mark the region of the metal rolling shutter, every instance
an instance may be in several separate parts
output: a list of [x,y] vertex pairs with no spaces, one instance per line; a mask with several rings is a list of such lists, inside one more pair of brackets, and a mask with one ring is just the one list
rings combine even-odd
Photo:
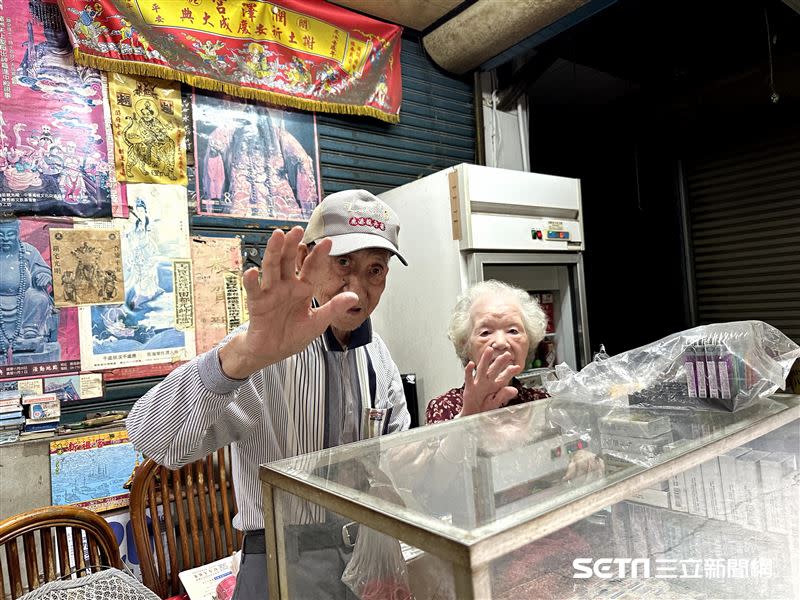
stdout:
[[687,163],[687,181],[690,221],[690,236],[695,275],[697,316],[699,324],[736,320],[757,319],[770,323],[795,341],[800,341],[800,131],[744,147],[727,149],[710,157]]
[[402,39],[401,58],[403,94],[399,124],[392,125],[369,118],[340,116],[321,113],[317,114],[322,182],[325,194],[351,188],[363,188],[377,194],[461,162],[474,162],[475,144],[475,131],[472,84],[467,80],[453,77],[438,69],[426,55],[418,38],[407,35]]

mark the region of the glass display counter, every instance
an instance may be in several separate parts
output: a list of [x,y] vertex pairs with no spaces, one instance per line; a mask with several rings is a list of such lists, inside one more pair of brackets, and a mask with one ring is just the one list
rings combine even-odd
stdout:
[[300,598],[292,570],[300,550],[287,532],[321,523],[333,524],[334,544],[342,544],[344,561],[367,527],[402,541],[410,588],[416,600],[439,598],[640,598],[658,594],[665,598],[799,598],[798,520],[800,516],[800,477],[797,470],[800,447],[800,396],[776,394],[735,413],[709,410],[614,408],[549,399],[494,411],[262,465],[259,473],[263,488],[270,598]]

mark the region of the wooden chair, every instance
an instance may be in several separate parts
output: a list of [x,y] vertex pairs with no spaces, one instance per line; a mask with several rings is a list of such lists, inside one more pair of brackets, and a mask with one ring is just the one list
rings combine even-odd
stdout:
[[[78,577],[109,567],[122,569],[118,543],[111,527],[102,517],[87,509],[71,506],[51,506],[31,510],[0,521],[0,599],[8,598],[15,599],[47,582],[70,577]],[[5,581],[10,582],[10,590],[5,590]]]
[[230,448],[222,448],[212,455],[173,471],[159,465],[149,458],[136,469],[131,490],[130,505],[131,524],[144,584],[163,599],[183,592],[178,576],[180,571],[206,564],[230,555],[241,547],[242,535],[233,529],[231,522],[236,505],[230,465]]

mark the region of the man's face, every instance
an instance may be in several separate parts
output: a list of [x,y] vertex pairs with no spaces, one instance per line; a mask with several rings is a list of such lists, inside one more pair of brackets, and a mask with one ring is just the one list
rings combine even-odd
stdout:
[[354,292],[358,297],[358,303],[352,308],[348,310],[346,315],[335,320],[331,324],[334,329],[343,332],[349,332],[355,330],[369,317],[376,307],[385,288],[390,253],[385,249],[362,249],[349,254],[328,257],[329,267],[326,277],[318,283],[315,289],[315,297],[322,305],[338,294],[347,291]]

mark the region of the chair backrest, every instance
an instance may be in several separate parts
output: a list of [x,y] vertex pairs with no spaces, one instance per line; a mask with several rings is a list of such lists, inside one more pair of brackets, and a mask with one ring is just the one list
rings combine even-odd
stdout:
[[144,584],[162,598],[180,594],[183,590],[178,575],[180,571],[206,564],[230,555],[241,547],[242,534],[233,529],[231,522],[236,505],[231,473],[230,448],[223,448],[208,457],[172,471],[148,459],[136,469],[130,496],[130,520]]
[[[110,525],[101,517],[90,510],[73,506],[51,506],[31,510],[0,521],[0,598],[17,598],[47,582],[70,577],[78,577],[110,567],[118,569],[122,567],[117,540]],[[10,586],[9,590],[5,589],[6,580]]]

